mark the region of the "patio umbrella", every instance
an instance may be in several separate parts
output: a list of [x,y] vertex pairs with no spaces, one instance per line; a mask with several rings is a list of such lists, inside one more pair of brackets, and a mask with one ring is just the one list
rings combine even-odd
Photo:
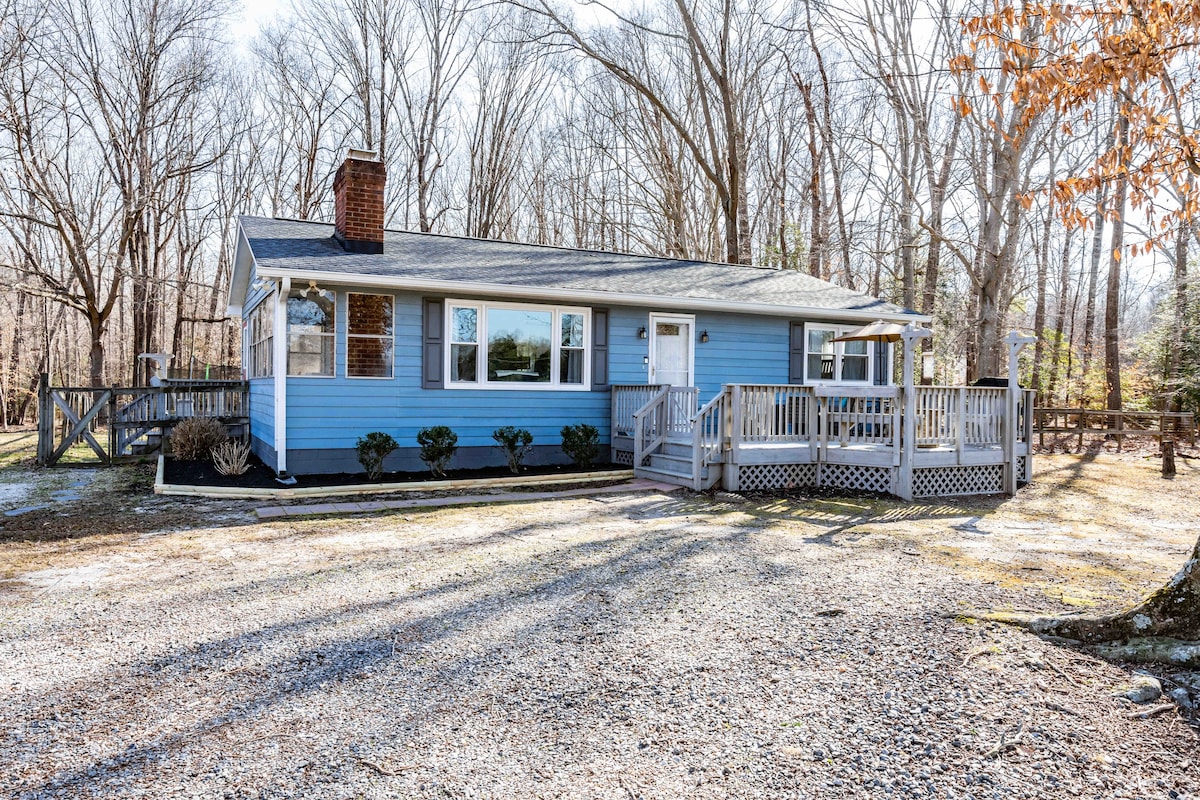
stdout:
[[887,361],[884,345],[900,341],[902,332],[906,329],[904,325],[877,320],[856,330],[833,339],[834,342],[860,341],[870,341],[876,343],[875,368],[875,375],[874,382],[878,385],[886,382],[886,373]]
[[891,323],[878,320],[850,333],[834,338],[833,342],[858,341],[869,341],[893,343],[901,340],[905,326],[897,323]]

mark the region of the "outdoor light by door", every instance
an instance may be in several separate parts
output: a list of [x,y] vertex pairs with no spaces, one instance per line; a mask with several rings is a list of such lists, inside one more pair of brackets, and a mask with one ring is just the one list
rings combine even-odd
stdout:
[[638,329],[637,335],[639,339],[643,339],[643,340],[648,338],[647,329],[644,325]]
[[648,365],[648,356],[644,356],[643,359],[643,363],[644,365]]
[[705,329],[701,334],[699,339],[701,343],[709,343],[709,335]]

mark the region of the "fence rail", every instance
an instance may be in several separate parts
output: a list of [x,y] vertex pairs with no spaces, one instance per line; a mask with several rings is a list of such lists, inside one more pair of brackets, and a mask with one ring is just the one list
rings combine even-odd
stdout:
[[1194,415],[1190,412],[1166,412],[1076,408],[1034,408],[1033,430],[1038,434],[1039,447],[1044,446],[1045,433],[1057,434],[1066,433],[1078,436],[1079,447],[1083,446],[1084,434],[1110,436],[1116,438],[1121,445],[1126,436],[1147,436],[1159,439],[1167,437],[1177,440],[1187,439],[1193,447],[1196,443],[1196,427]]
[[213,418],[229,426],[240,426],[243,432],[248,424],[249,406],[248,385],[239,381],[174,382],[159,387],[52,387],[44,374],[39,383],[38,462],[43,465],[54,465],[73,447],[84,445],[98,463],[107,464],[116,459],[156,449],[170,429],[184,419],[199,417]]

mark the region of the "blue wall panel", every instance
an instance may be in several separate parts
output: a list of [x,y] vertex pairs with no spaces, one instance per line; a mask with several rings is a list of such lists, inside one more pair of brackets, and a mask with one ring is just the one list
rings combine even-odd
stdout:
[[[531,430],[536,444],[558,446],[563,425],[586,422],[599,428],[603,443],[609,440],[610,392],[582,391],[421,389],[421,296],[414,294],[397,294],[393,379],[354,379],[345,377],[346,286],[327,286],[337,292],[336,376],[332,378],[288,378],[288,451],[343,450],[353,448],[358,437],[377,429],[391,434],[402,447],[415,447],[415,436],[422,427],[445,423],[458,434],[460,447],[493,447],[492,432],[498,426],[511,424]],[[787,383],[788,374],[788,322],[787,318],[713,313],[696,313],[695,335],[707,329],[710,342],[695,344],[696,371],[702,404],[715,395],[723,383]],[[609,348],[609,383],[646,383],[649,341],[638,338],[638,328],[648,325],[649,308],[614,307],[610,309]],[[272,443],[270,381],[254,381],[251,388],[254,436]]]

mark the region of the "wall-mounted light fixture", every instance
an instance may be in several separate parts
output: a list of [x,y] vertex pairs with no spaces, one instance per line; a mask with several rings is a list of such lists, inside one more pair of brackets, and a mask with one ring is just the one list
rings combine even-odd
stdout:
[[705,329],[701,334],[699,339],[701,343],[709,343],[709,335]]
[[638,330],[637,334],[638,338],[644,340],[648,338],[647,328],[645,326],[641,326]]
[[644,365],[648,365],[648,356],[644,356],[643,359],[643,363]]

